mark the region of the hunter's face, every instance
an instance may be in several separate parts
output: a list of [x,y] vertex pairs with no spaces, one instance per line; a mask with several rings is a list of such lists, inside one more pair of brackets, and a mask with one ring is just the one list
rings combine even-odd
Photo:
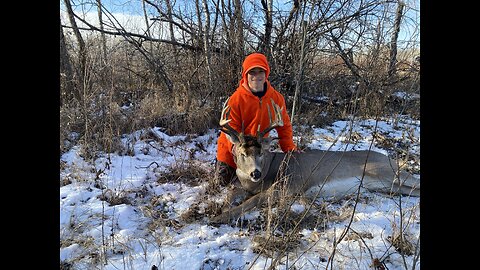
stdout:
[[247,76],[248,81],[248,85],[253,92],[258,92],[263,91],[263,87],[266,80],[266,75],[265,71],[261,68],[256,67],[248,71]]

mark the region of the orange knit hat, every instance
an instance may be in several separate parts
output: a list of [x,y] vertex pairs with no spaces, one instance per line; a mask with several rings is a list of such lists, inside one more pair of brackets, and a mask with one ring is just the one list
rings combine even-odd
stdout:
[[266,74],[266,78],[268,78],[270,71],[270,69],[266,56],[260,53],[252,53],[246,57],[242,65],[243,70],[242,73],[242,78],[246,79],[246,75],[248,71],[256,67],[259,67],[265,70]]

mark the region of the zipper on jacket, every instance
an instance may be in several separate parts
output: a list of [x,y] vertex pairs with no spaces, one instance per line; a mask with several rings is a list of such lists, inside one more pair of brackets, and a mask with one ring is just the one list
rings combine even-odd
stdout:
[[260,117],[258,125],[257,132],[256,136],[257,136],[259,132],[260,132],[263,115],[262,110],[262,97],[259,97],[259,107]]

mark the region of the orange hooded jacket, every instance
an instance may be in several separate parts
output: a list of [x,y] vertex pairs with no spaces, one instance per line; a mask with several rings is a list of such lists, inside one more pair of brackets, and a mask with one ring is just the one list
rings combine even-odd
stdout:
[[[268,80],[270,69],[266,57],[262,54],[258,53],[254,53],[247,56],[243,63],[242,79],[240,80],[239,85],[228,101],[230,108],[230,112],[228,116],[230,126],[240,133],[242,129],[242,121],[244,124],[244,134],[256,136],[259,123],[262,131],[270,125],[270,121],[267,108],[268,105],[273,115],[274,110],[271,103],[271,99],[282,108],[282,114],[284,126],[276,128],[278,134],[280,146],[283,152],[295,150],[296,146],[293,141],[293,132],[291,122],[286,110],[285,98],[277,91],[273,88]],[[259,67],[265,70],[267,88],[264,96],[260,98],[254,95],[249,89],[247,81],[247,74],[249,70],[256,67]],[[217,160],[221,161],[236,169],[231,150],[233,145],[222,131],[217,142]],[[267,138],[268,132],[265,136]]]

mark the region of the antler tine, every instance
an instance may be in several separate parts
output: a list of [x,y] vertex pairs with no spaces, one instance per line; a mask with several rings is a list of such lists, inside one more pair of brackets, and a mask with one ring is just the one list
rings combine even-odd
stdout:
[[221,117],[219,123],[220,126],[223,127],[231,121],[231,119],[228,119],[227,121],[226,116],[227,110],[229,109],[228,102],[229,98],[228,97],[224,104],[222,108]]
[[263,136],[274,128],[283,126],[283,120],[281,112],[282,112],[283,108],[284,107],[281,107],[277,104],[271,99],[272,106],[274,111],[275,119],[275,121],[272,121],[272,116],[271,112],[270,107],[267,107],[270,123],[270,125],[256,136],[262,138]]
[[222,131],[229,135],[232,139],[237,141],[241,141],[241,137],[239,133],[228,124],[232,119],[227,119],[227,114],[229,114],[229,107],[228,105],[229,97],[224,103],[221,114],[221,118],[220,119],[219,124],[222,128]]

